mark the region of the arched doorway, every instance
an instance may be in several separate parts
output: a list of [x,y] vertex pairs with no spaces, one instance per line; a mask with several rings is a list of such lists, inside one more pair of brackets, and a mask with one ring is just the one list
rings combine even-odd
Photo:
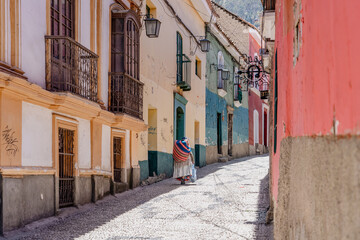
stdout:
[[180,107],[179,106],[176,110],[176,140],[180,140],[181,138],[185,137],[185,121],[184,112],[182,108]]

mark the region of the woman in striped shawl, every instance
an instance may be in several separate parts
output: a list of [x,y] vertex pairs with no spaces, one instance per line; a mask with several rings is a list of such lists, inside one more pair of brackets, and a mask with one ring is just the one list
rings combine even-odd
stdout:
[[187,181],[189,181],[192,174],[192,166],[194,163],[194,159],[189,142],[188,138],[183,138],[180,140],[175,141],[173,152],[174,163],[174,167],[173,178],[174,178],[180,181],[181,181],[182,186]]

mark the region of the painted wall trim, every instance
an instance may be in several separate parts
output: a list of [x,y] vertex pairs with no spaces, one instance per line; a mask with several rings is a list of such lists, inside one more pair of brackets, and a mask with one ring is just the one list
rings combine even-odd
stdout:
[[50,109],[57,112],[85,119],[90,120],[95,118],[104,124],[119,128],[124,128],[139,132],[147,130],[147,126],[143,120],[135,118],[125,114],[115,114],[106,110],[101,109],[100,105],[70,93],[56,93],[48,91],[35,84],[29,82],[20,78],[4,73],[0,74],[0,91],[6,91],[15,96],[16,95],[27,102]]
[[179,101],[181,103],[185,105],[187,104],[188,100],[187,100],[182,96],[177,93],[174,93],[174,95],[175,99]]

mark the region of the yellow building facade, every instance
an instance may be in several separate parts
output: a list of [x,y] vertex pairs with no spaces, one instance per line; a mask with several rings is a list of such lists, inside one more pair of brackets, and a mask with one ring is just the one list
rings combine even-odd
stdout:
[[141,179],[145,180],[149,176],[164,174],[168,177],[172,176],[173,164],[172,153],[174,141],[184,137],[188,137],[196,159],[196,164],[200,166],[205,164],[205,83],[206,53],[201,51],[199,42],[205,35],[205,24],[214,17],[210,5],[204,0],[169,1],[165,0],[145,0],[142,10],[161,21],[160,33],[158,38],[148,38],[142,34],[141,43],[141,79],[144,83],[144,121],[148,126],[148,130],[139,133],[139,143],[140,149],[138,158],[141,171]]
[[145,34],[143,29],[142,2],[134,0],[125,1],[103,0],[36,0],[32,1],[18,0],[1,0],[0,5],[0,123],[1,130],[0,147],[0,213],[0,233],[20,227],[34,220],[53,215],[63,207],[95,202],[107,194],[119,192],[138,186],[140,182],[140,168],[138,160],[143,160],[140,145],[140,133],[147,130],[147,125],[143,118],[143,84],[140,75],[140,37]]

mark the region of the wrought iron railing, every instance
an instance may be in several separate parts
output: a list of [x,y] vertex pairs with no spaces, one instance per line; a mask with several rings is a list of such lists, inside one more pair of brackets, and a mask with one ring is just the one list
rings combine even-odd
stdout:
[[74,202],[74,131],[62,128],[59,128],[58,132],[59,144],[59,206],[62,207],[72,205]]
[[184,54],[177,54],[177,84],[179,87],[185,91],[187,90],[191,90],[191,61],[189,57]]
[[63,36],[45,36],[46,48],[46,89],[50,91],[59,92],[70,92],[93,101],[97,101],[98,82],[97,79],[97,66],[98,56],[94,53],[71,38]]
[[110,88],[109,95],[109,111],[116,113],[123,113],[128,114],[137,118],[142,119],[143,117],[143,83],[127,74],[123,73],[110,73],[109,84]]
[[121,169],[114,169],[114,181],[117,182],[121,182]]

